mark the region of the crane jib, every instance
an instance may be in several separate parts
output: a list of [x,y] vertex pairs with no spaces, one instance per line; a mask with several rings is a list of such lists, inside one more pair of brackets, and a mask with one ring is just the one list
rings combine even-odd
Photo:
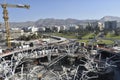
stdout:
[[16,5],[14,4],[0,4],[3,8],[6,7],[12,7],[21,8],[25,8],[29,9],[30,7],[30,5],[17,4]]

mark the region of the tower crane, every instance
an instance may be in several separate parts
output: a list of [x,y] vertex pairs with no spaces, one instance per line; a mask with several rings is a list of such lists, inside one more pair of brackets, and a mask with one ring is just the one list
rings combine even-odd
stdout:
[[29,9],[30,7],[30,5],[16,4],[18,5],[14,4],[9,4],[3,3],[5,4],[0,4],[0,5],[3,9],[3,17],[6,31],[6,36],[7,44],[8,48],[11,48],[10,35],[10,29],[8,19],[9,19],[8,14],[8,12],[7,7],[16,8],[24,8]]

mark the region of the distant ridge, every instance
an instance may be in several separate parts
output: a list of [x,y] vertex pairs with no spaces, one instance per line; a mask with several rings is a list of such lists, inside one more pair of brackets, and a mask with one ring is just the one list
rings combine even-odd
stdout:
[[116,21],[120,22],[120,17],[112,16],[104,16],[104,17],[99,20],[104,22],[105,21]]
[[[64,25],[77,24],[75,25],[84,24],[85,23],[99,21],[97,20],[82,20],[67,18],[69,19],[56,19],[52,18],[48,18],[46,19],[40,19],[36,21],[20,22],[12,22],[10,23],[10,27],[24,27],[33,26],[33,25],[37,27],[42,27],[49,26],[60,25],[58,26]],[[4,26],[3,24],[2,27]]]
[[[10,23],[10,27],[24,27],[33,26],[33,25],[37,27],[42,27],[45,26],[43,27],[48,26],[61,25],[59,26],[64,25],[76,24],[76,25],[89,23],[90,22],[94,22],[101,21],[99,22],[112,21],[116,21],[120,22],[120,17],[112,16],[105,16],[99,20],[81,20],[69,18],[67,19],[56,19],[52,18],[40,19],[36,21],[32,21],[22,22],[12,22]],[[3,23],[2,26],[3,27],[4,27]]]

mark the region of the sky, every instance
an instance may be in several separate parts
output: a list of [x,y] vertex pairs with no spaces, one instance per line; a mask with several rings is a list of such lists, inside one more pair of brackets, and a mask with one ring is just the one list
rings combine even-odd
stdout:
[[[104,16],[116,16],[120,17],[120,0],[6,0],[6,2],[6,3],[11,4],[28,4],[30,5],[30,9],[26,10],[28,9],[12,8],[8,8],[9,16],[9,21],[12,22],[18,22],[33,21],[37,21],[39,19],[51,18],[60,19],[65,19],[70,18],[82,20],[89,19],[99,19],[103,17]],[[3,20],[3,13],[2,15],[3,10],[0,6],[0,22],[4,21]],[[0,0],[0,3],[3,3],[5,0]]]

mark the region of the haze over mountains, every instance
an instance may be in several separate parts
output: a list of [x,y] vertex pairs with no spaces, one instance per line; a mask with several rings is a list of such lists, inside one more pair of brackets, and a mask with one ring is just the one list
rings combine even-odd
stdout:
[[[47,26],[59,25],[63,25],[76,24],[77,25],[86,23],[90,22],[101,21],[99,22],[111,21],[115,21],[115,20],[119,22],[120,22],[120,17],[110,16],[105,16],[99,20],[82,20],[67,18],[69,19],[58,19],[50,18],[44,19],[40,19],[36,21],[32,21],[22,22],[12,22],[10,23],[10,27],[26,27],[35,25],[36,27]],[[2,26],[3,28],[3,25]]]

